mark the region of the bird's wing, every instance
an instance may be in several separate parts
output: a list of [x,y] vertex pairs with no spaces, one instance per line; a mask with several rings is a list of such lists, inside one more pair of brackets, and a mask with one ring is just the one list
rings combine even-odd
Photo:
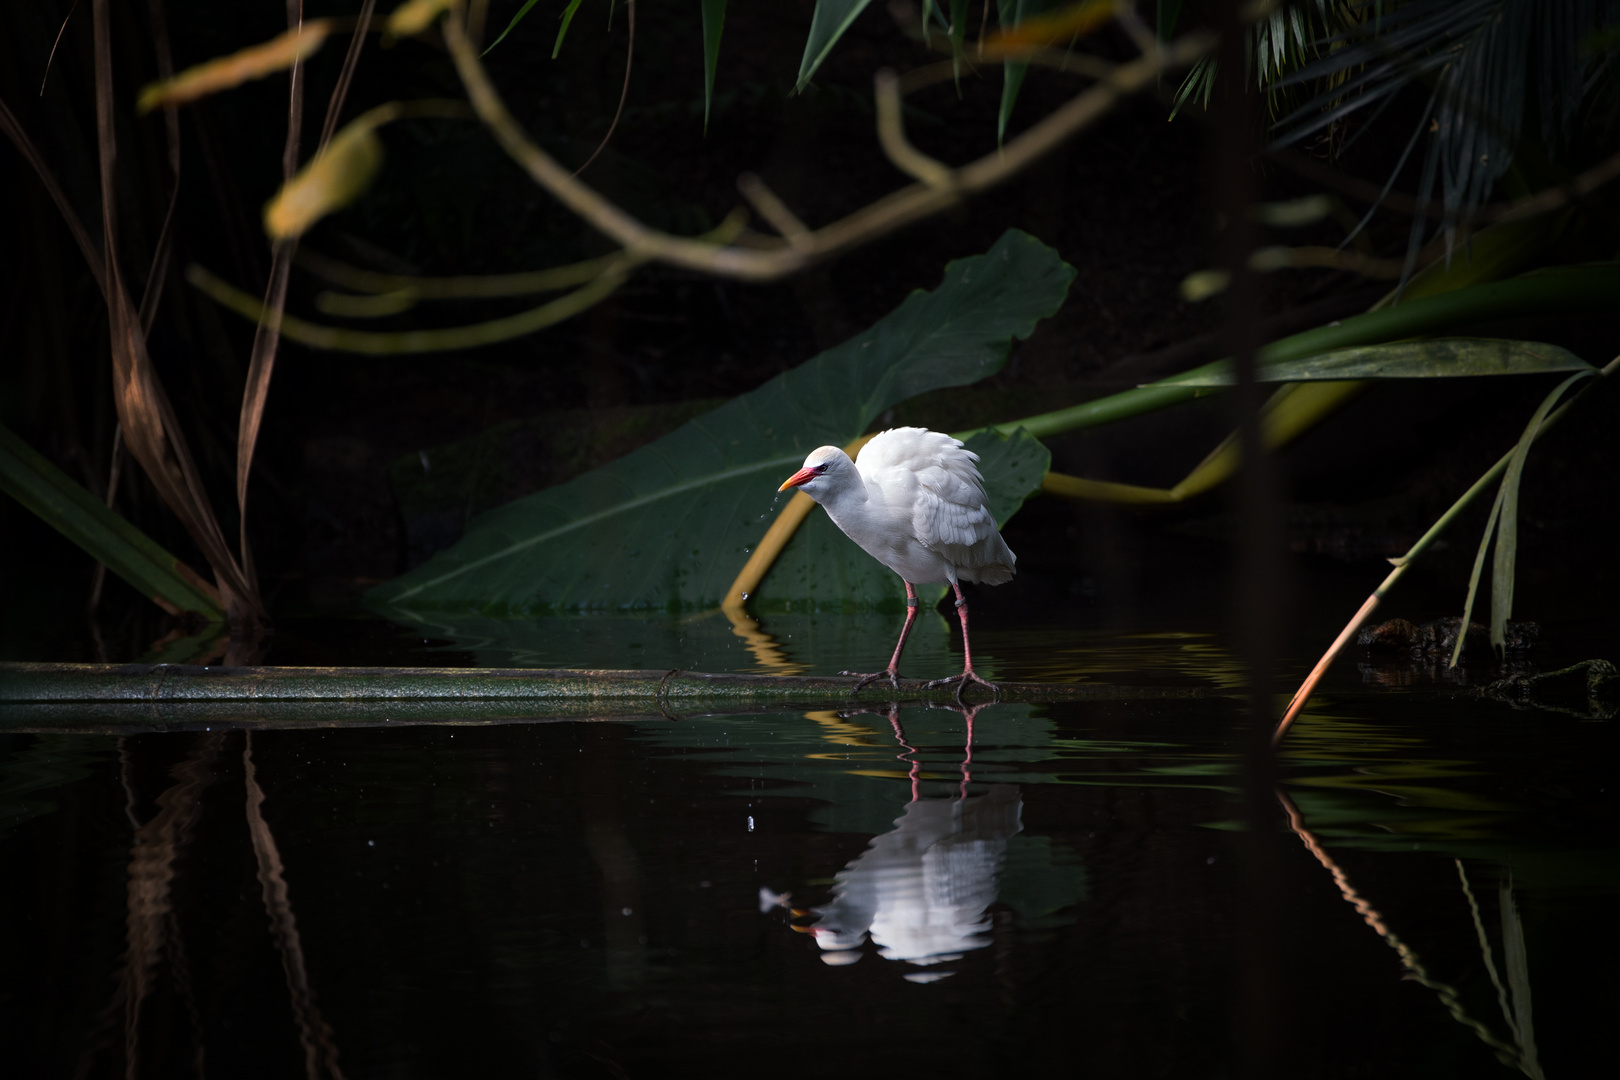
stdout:
[[892,468],[906,468],[917,472],[940,454],[942,445],[962,445],[950,436],[916,427],[901,427],[886,430],[872,437],[860,450],[856,459],[857,467],[863,476]]
[[[969,460],[953,466],[941,463],[933,464],[917,471],[917,488],[912,517],[913,533],[924,546],[936,550],[973,548],[997,531],[995,522],[987,506],[980,476]],[[959,451],[964,457],[972,457],[966,451]]]
[[998,584],[1011,578],[1016,559],[1001,537],[987,504],[982,477],[976,466],[979,457],[951,436],[918,428],[896,428],[874,437],[861,451],[856,464],[864,479],[884,492],[890,505],[909,515],[912,534],[921,546],[937,553],[966,580]]
[[900,490],[911,489],[913,534],[926,547],[937,550],[948,548],[971,548],[996,532],[996,525],[987,508],[982,478],[976,467],[977,455],[965,449],[962,443],[951,436],[910,426],[888,430],[873,438],[861,451],[858,461],[863,476],[884,477],[880,482]]

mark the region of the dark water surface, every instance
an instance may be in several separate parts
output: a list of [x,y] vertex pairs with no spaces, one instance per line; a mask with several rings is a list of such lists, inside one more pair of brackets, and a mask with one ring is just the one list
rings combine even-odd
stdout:
[[[1260,793],[1258,829],[1245,802],[1238,667],[1216,636],[1185,633],[1085,634],[989,627],[982,642],[987,671],[1005,679],[1067,678],[1154,689],[1159,696],[1058,705],[778,713],[437,725],[290,730],[0,734],[0,1054],[8,1076],[424,1077],[1241,1076],[1255,1035],[1275,1038],[1287,1076],[1591,1077],[1611,1073],[1620,863],[1616,727],[1578,702],[1514,708],[1412,668],[1341,668],[1285,748],[1277,790]],[[565,620],[521,630],[496,625],[410,637],[391,629],[369,648],[394,662],[596,664],[762,670],[854,649],[882,664],[893,618],[781,616],[752,638],[721,622]],[[907,669],[941,675],[960,662],[948,630],[926,620]],[[282,662],[345,631],[312,623],[285,631]]]

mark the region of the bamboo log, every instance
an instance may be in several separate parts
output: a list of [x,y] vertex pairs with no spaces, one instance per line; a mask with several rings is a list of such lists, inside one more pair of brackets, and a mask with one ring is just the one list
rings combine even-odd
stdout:
[[[208,667],[162,664],[125,665],[0,663],[0,731],[116,731],[218,728],[290,728],[447,723],[532,722],[542,720],[676,718],[679,713],[748,712],[898,701],[945,704],[954,700],[951,688],[926,689],[922,682],[903,681],[900,691],[872,684],[855,693],[857,678],[837,676],[779,676],[659,670],[289,667]],[[1002,683],[1000,700],[1011,703],[1152,699],[1221,696],[1219,689],[1119,686],[1094,683]]]

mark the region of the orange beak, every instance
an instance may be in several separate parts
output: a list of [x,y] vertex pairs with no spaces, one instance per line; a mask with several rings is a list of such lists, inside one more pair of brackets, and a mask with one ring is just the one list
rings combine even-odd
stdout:
[[818,475],[816,469],[807,467],[802,469],[790,477],[780,485],[778,491],[784,491],[790,487],[795,487],[802,484]]

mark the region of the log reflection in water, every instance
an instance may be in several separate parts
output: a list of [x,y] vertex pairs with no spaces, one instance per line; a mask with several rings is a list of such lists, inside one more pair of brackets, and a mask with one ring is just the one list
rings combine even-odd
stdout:
[[245,781],[247,791],[246,814],[272,937],[281,956],[293,1013],[304,1055],[306,1073],[310,1080],[319,1080],[323,1070],[337,1080],[343,1080],[332,1030],[322,1017],[309,981],[305,959],[278,846],[262,812],[264,794],[257,780],[252,754],[252,731],[245,734],[244,759]]

